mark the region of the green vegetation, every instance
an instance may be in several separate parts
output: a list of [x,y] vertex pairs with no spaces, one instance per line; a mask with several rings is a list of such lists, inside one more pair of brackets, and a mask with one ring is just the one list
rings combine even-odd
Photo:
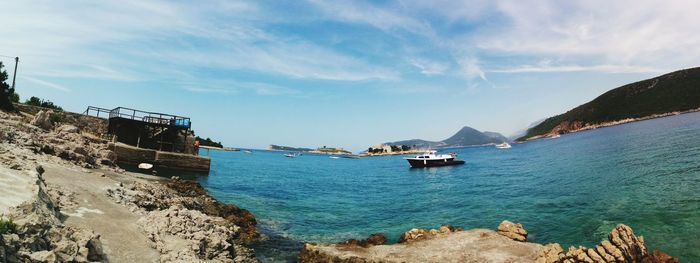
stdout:
[[268,149],[271,150],[283,151],[302,152],[308,152],[313,150],[309,148],[302,148],[285,146],[275,145],[269,145]]
[[[408,151],[412,149],[410,146],[404,145],[390,145],[392,153],[393,152],[397,152]],[[375,148],[369,147],[367,151],[368,153],[379,154],[383,153],[386,151],[384,149],[380,148]]]
[[14,89],[11,88],[9,84],[7,84],[8,74],[3,68],[4,66],[2,62],[0,62],[0,110],[11,111],[15,109],[12,103],[12,99],[15,94]]
[[24,104],[29,105],[41,107],[51,109],[58,111],[64,111],[61,107],[56,105],[52,102],[48,100],[44,100],[37,97],[32,96],[30,99],[26,100]]
[[321,147],[323,148],[317,148],[316,151],[324,153],[329,153],[346,154],[353,154],[349,151],[345,150],[341,148],[328,148],[325,146]]
[[11,220],[13,219],[5,219],[0,217],[0,235],[8,234],[12,234],[17,232],[17,225]]
[[208,136],[206,139],[204,139],[198,136],[194,139],[199,141],[201,146],[205,146],[214,147],[223,148],[223,145],[220,143],[222,142],[216,142],[212,141]]
[[549,118],[538,125],[528,130],[527,134],[517,140],[525,140],[531,137],[548,133],[562,123],[573,123],[578,122],[583,125],[593,125],[633,118],[638,118],[678,111],[685,111],[700,108],[700,68],[693,68],[674,72],[650,79],[628,84],[606,92],[592,101],[577,107],[563,114]]

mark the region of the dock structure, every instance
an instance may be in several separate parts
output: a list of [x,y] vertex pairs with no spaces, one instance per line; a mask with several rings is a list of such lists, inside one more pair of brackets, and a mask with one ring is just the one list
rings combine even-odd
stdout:
[[199,172],[209,172],[210,158],[198,156],[194,144],[195,139],[191,118],[169,114],[145,111],[123,107],[108,109],[91,106],[82,114],[102,118],[106,118],[108,122],[106,137],[113,142],[109,145],[117,155],[117,163],[124,163],[130,165],[137,165],[142,162],[151,163],[158,167]]

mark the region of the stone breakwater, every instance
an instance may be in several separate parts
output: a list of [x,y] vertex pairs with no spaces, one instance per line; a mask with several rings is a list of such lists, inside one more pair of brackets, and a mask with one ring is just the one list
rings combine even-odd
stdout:
[[0,213],[4,222],[11,218],[13,227],[0,233],[0,262],[89,262],[104,261],[127,262],[256,262],[254,251],[246,245],[259,239],[254,216],[247,210],[221,203],[210,197],[199,184],[175,178],[171,180],[129,173],[115,166],[113,153],[107,147],[107,142],[87,131],[70,124],[58,123],[51,112],[39,111],[35,115],[24,113],[17,114],[0,112],[0,187],[11,196],[4,196],[0,203]]
[[590,263],[607,262],[673,263],[679,261],[657,250],[651,253],[647,250],[643,237],[635,235],[630,227],[620,224],[611,231],[608,238],[592,248],[571,246],[566,252],[556,243],[543,245],[527,242],[527,232],[521,224],[504,221],[497,227],[497,231],[483,229],[465,230],[447,225],[443,225],[438,229],[412,229],[402,234],[396,245],[385,245],[384,235],[378,233],[365,240],[351,240],[333,245],[305,244],[299,256],[299,261],[303,263],[320,262],[350,262],[354,263],[373,262],[523,262],[546,263],[576,263],[581,262]]

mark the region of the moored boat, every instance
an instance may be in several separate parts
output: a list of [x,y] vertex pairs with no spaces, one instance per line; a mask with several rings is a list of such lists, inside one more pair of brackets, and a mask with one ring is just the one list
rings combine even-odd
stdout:
[[449,154],[437,154],[436,151],[427,151],[426,153],[416,156],[412,158],[405,158],[409,163],[412,168],[434,167],[443,166],[456,165],[460,165],[466,163],[462,160],[456,160],[456,154],[453,153]]
[[500,144],[496,144],[495,147],[499,149],[507,149],[512,147],[511,145],[506,142],[504,142]]

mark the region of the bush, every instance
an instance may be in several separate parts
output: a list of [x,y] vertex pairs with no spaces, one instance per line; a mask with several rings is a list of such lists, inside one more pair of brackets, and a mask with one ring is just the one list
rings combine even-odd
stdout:
[[56,105],[52,102],[48,100],[44,100],[37,97],[32,96],[30,99],[26,100],[24,104],[35,106],[52,109],[58,111],[64,111],[61,107]]
[[17,225],[11,220],[13,219],[8,219],[0,218],[0,235],[8,234],[12,234],[17,232]]

